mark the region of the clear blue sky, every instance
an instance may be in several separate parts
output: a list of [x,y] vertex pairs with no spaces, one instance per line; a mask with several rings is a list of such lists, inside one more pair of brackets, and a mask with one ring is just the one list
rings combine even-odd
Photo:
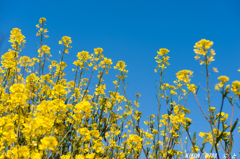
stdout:
[[[9,37],[11,29],[16,27],[21,29],[27,40],[26,47],[21,54],[32,57],[37,55],[36,48],[40,38],[35,36],[37,31],[35,26],[41,16],[46,18],[49,38],[46,40],[46,44],[51,47],[52,59],[56,60],[60,59],[58,51],[62,49],[58,42],[62,36],[71,36],[73,43],[69,55],[65,55],[65,60],[69,65],[67,69],[70,73],[66,75],[71,79],[71,64],[75,59],[77,52],[84,50],[93,53],[93,48],[103,47],[105,56],[112,59],[115,65],[118,60],[122,60],[126,62],[129,73],[127,80],[129,81],[128,94],[131,101],[135,100],[134,94],[138,92],[142,94],[140,101],[140,109],[143,113],[143,120],[149,115],[155,113],[157,109],[157,102],[155,98],[156,91],[154,87],[157,76],[154,72],[156,64],[154,58],[157,54],[158,48],[169,48],[170,65],[166,70],[167,74],[163,80],[173,85],[172,81],[176,79],[175,73],[180,70],[187,69],[194,71],[192,82],[197,85],[200,83],[205,87],[205,80],[200,70],[204,71],[204,67],[199,65],[199,62],[194,60],[195,53],[193,51],[194,43],[204,38],[214,42],[213,48],[216,52],[215,61],[209,66],[218,68],[219,72],[211,76],[211,81],[215,86],[217,77],[221,75],[226,75],[230,77],[230,81],[240,80],[240,72],[236,72],[240,67],[239,61],[240,45],[240,2],[236,0],[204,0],[200,1],[192,0],[156,0],[152,1],[132,0],[112,1],[108,0],[94,1],[70,1],[61,0],[55,1],[43,0],[39,1],[27,0],[6,0],[0,2],[0,35],[6,35],[0,54],[6,52],[10,45],[7,41]],[[194,121],[190,132],[199,131],[209,132],[210,128],[200,111],[191,94],[187,106],[192,112],[189,116]],[[212,100],[212,106],[216,106],[219,112],[220,109],[220,102],[221,96],[219,92],[216,92]],[[235,145],[233,151],[238,155],[240,144],[240,134],[235,129]],[[206,112],[208,106],[203,102],[206,92],[201,89],[199,92],[198,99]],[[115,71],[112,71],[106,80],[107,88],[112,89],[111,81],[115,79]],[[230,113],[231,107],[226,101],[223,111]],[[235,107],[234,119],[240,116],[240,112],[239,108]],[[161,110],[166,111],[164,103]],[[214,86],[211,92],[214,93]]]

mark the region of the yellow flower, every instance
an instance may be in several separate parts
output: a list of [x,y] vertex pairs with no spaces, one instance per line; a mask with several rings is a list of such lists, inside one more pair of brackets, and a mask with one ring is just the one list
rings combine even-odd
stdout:
[[79,103],[74,107],[77,108],[73,111],[78,114],[81,113],[83,113],[84,112],[86,117],[89,117],[92,111],[93,106],[92,106],[90,102],[86,101],[83,101]]
[[[214,50],[212,49],[210,49],[213,44],[213,42],[205,39],[200,40],[199,42],[195,43],[194,49],[195,47],[194,51],[196,54],[195,58],[196,60],[200,60],[200,65],[204,64],[209,65],[213,60],[214,62],[214,55],[216,54]],[[202,60],[200,56],[201,56],[201,54],[204,59]],[[209,48],[210,50],[208,53]]]
[[27,146],[21,146],[21,147],[17,145],[16,147],[11,147],[11,151],[10,149],[11,154],[11,158],[20,158],[27,159],[28,158],[30,154],[29,149]]
[[46,136],[48,137],[43,137],[45,138],[41,139],[41,143],[40,148],[42,150],[54,150],[55,148],[58,144],[58,142],[55,137],[50,136]]
[[156,129],[152,129],[152,133],[157,134],[158,134],[158,131]]
[[209,111],[214,112],[216,112],[216,108],[215,107],[211,107],[210,106]]
[[100,65],[103,69],[107,68],[110,69],[111,68],[110,65],[112,65],[112,61],[109,57],[109,59],[105,57],[104,56],[104,60],[103,60],[99,63],[99,67]]
[[84,63],[88,61],[90,58],[91,60],[91,55],[90,57],[89,52],[85,51],[80,51],[82,52],[78,52],[77,56],[80,63],[82,63],[80,66],[84,67],[83,66],[83,62]]
[[176,94],[178,93],[173,90],[171,90],[170,93],[172,95],[178,95]]
[[204,137],[205,135],[205,133],[201,132],[199,134],[200,137]]
[[58,96],[63,96],[67,94],[66,88],[62,85],[57,85],[53,87],[53,93],[57,95]]
[[95,54],[97,55],[102,53],[103,51],[103,49],[101,48],[95,48],[94,51]]
[[116,65],[115,67],[114,65],[114,69],[117,69],[122,72],[126,72],[125,68],[127,65],[126,66],[124,61],[118,61]]
[[63,36],[62,39],[63,42],[66,43],[71,43],[71,38],[67,36]]
[[44,18],[40,18],[39,20],[39,24],[40,23],[46,22],[46,18],[42,17]]
[[218,77],[218,80],[224,84],[225,83],[229,81],[229,78],[226,76],[222,76]]
[[22,35],[21,30],[17,28],[13,28],[11,32],[10,38],[9,42],[12,43],[12,47],[15,49],[17,49],[16,43],[18,45],[20,45],[26,43],[25,37],[26,36]]
[[151,139],[153,139],[153,135],[146,132],[145,131],[146,138]]
[[213,44],[213,42],[209,40],[203,39],[201,40],[195,44],[194,48],[198,48],[196,49],[194,49],[194,50],[196,54],[200,54],[205,55],[206,54],[205,50],[209,49]]
[[181,70],[183,71],[178,71],[176,74],[176,75],[178,79],[178,81],[182,81],[186,83],[189,83],[191,81],[190,77],[192,76],[193,72],[189,70]]
[[223,87],[225,83],[229,81],[229,78],[226,76],[220,76],[219,78],[218,76],[218,81],[219,79],[220,83],[216,84],[215,89],[217,90],[221,90],[219,89]]
[[71,46],[69,46],[72,42],[71,37],[65,36],[63,36],[61,40],[60,39],[59,44],[64,44],[64,46],[71,48]]
[[235,81],[233,82],[232,83],[232,89],[231,87],[232,92],[235,92],[233,93],[239,96],[240,96],[240,81]]
[[115,84],[116,85],[118,81],[116,80],[112,82]]
[[198,56],[197,54],[194,58],[196,59],[194,60],[199,60],[200,58],[199,54]]
[[158,49],[160,50],[156,52],[161,56],[168,54],[168,52],[170,52],[168,49],[164,48],[160,49]]
[[41,49],[46,53],[50,53],[50,47],[46,46],[48,45],[43,45]]
[[217,68],[213,67],[213,72],[219,73],[218,72]]
[[199,150],[198,146],[195,145],[194,147],[191,147],[192,152],[196,153],[196,152],[200,151]]
[[24,92],[25,88],[25,85],[21,83],[17,84],[13,84],[10,88],[10,91],[13,93],[20,93]]

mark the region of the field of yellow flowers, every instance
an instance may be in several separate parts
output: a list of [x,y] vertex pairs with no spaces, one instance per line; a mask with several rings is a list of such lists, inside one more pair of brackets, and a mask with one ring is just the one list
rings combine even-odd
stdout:
[[[58,43],[62,45],[61,58],[59,62],[50,59],[51,55],[49,46],[44,45],[44,39],[48,38],[45,18],[41,18],[36,26],[38,30],[37,35],[40,39],[37,58],[30,58],[20,54],[26,42],[25,37],[18,28],[12,29],[10,37],[11,48],[5,54],[1,55],[0,76],[0,159],[7,159],[79,159],[133,159],[144,158],[148,159],[193,158],[222,158],[218,155],[220,150],[225,153],[226,158],[232,158],[233,132],[238,126],[238,121],[233,121],[234,107],[240,96],[240,81],[235,81],[227,85],[229,78],[223,75],[218,78],[219,82],[214,88],[222,93],[222,100],[226,100],[232,105],[232,115],[222,112],[223,103],[219,111],[211,105],[209,78],[212,72],[217,72],[217,67],[212,70],[209,66],[214,59],[215,52],[212,48],[214,42],[204,39],[194,45],[195,59],[206,68],[205,73],[207,85],[206,92],[207,96],[208,112],[204,112],[198,101],[197,94],[198,87],[191,83],[192,71],[188,70],[182,70],[176,73],[176,79],[173,86],[163,82],[165,68],[169,65],[169,50],[164,48],[159,49],[155,58],[157,65],[154,71],[160,76],[157,82],[157,93],[158,107],[155,115],[150,115],[144,123],[149,130],[145,130],[140,127],[142,112],[138,111],[139,104],[138,100],[141,95],[137,92],[135,101],[130,101],[127,97],[126,89],[127,85],[126,80],[128,71],[125,62],[119,60],[114,67],[111,59],[104,56],[102,48],[95,48],[93,54],[86,51],[78,52],[76,59],[73,63],[76,67],[72,69],[74,76],[74,81],[68,81],[65,77],[64,69],[68,66],[64,61],[64,56],[70,52],[72,40],[69,36],[63,36]],[[191,112],[185,106],[189,94],[193,94],[202,114],[206,119],[212,129],[207,132],[190,133],[191,119],[186,116]],[[112,67],[119,71],[114,82],[115,88],[111,91],[107,91],[103,80]],[[187,142],[182,140],[184,133],[189,140],[191,154],[197,154],[197,156],[186,154],[185,146]],[[97,73],[97,83],[92,91],[89,86],[93,79],[93,73]],[[167,114],[160,114],[161,105],[167,106]],[[202,142],[197,142],[197,134],[202,138]],[[90,72],[90,76],[86,77],[86,71]],[[206,149],[207,145],[211,149]]]

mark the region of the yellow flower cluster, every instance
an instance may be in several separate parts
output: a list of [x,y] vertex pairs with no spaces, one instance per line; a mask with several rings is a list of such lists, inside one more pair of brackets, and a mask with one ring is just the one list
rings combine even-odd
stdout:
[[59,44],[62,44],[67,47],[71,47],[69,46],[72,42],[71,37],[65,36],[63,36],[61,40],[60,39]]
[[178,80],[179,81],[177,82],[182,81],[186,83],[189,83],[191,81],[190,78],[192,76],[193,72],[189,70],[183,70],[181,71],[180,71],[177,73],[176,74]]
[[[214,62],[214,59],[215,51],[212,49],[209,48],[211,48],[213,44],[213,42],[209,40],[203,39],[201,40],[195,44],[194,48],[197,48],[193,50],[197,55],[195,57],[196,60],[201,60],[199,61],[201,65],[204,64],[209,65],[213,60]],[[209,49],[211,50],[209,51],[208,51]]]
[[94,52],[96,55],[102,54],[103,50],[102,48],[96,48],[95,47]]
[[42,140],[41,138],[41,143],[39,147],[41,150],[54,150],[55,148],[58,144],[58,142],[55,137],[49,136],[44,137]]
[[157,64],[158,62],[157,68],[153,71],[157,72],[160,67],[162,72],[166,67],[166,66],[170,65],[168,62],[168,61],[170,57],[166,55],[169,53],[167,52],[171,52],[167,49],[163,48],[162,49],[158,49],[160,50],[156,52],[159,54],[155,57]]
[[117,66],[114,66],[114,69],[117,69],[122,72],[126,72],[127,73],[128,72],[125,68],[127,65],[126,66],[124,61],[117,61],[119,62],[115,65]]
[[24,47],[24,43],[26,43],[25,36],[23,35],[22,34],[20,29],[16,28],[15,28],[13,29],[12,29],[9,42],[12,43],[12,48],[16,50],[14,51],[21,51],[21,47],[20,49],[21,46]]
[[[219,78],[218,76],[218,81],[220,81],[220,83],[216,84],[215,87],[216,90],[220,90],[220,88],[222,88],[226,82],[227,83],[229,80],[230,79],[226,76],[220,76]],[[227,87],[229,87],[228,85]]]
[[235,81],[233,82],[232,83],[232,89],[231,87],[232,92],[235,92],[233,93],[240,97],[240,81]]
[[41,34],[41,38],[45,37],[43,38],[48,38],[49,37],[46,33],[49,31],[46,29],[44,29],[44,25],[46,25],[46,23],[43,23],[47,21],[46,18],[40,18],[39,20],[39,24],[38,24],[35,26],[39,29],[36,35],[36,36],[40,36]]
[[114,69],[116,69],[120,71],[122,73],[119,75],[117,75],[118,78],[122,80],[123,79],[127,77],[127,75],[126,75],[128,72],[129,71],[125,69],[127,65],[126,66],[124,61],[118,61],[116,65],[115,67],[114,65]]

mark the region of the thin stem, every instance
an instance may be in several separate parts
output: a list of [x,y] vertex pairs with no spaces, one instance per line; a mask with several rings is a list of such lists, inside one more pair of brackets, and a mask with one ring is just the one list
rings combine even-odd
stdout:
[[230,132],[229,145],[229,151],[228,149],[229,153],[229,158],[231,156],[232,142],[231,144],[232,136],[232,130],[231,132],[233,119],[234,111],[234,103],[232,106],[232,112],[231,119],[230,128]]
[[210,124],[211,122],[210,121],[203,110],[201,106],[202,105],[200,105],[195,93],[192,94],[194,95],[196,102],[197,100],[197,103],[202,112],[204,116],[207,120]]

